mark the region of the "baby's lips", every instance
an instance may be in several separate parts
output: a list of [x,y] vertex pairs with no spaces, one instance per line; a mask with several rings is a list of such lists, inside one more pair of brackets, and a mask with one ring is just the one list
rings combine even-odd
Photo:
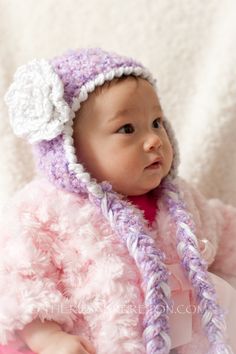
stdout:
[[161,158],[160,156],[156,158],[151,161],[150,162],[146,167],[147,168],[157,163],[160,164],[164,163],[163,162],[162,156]]

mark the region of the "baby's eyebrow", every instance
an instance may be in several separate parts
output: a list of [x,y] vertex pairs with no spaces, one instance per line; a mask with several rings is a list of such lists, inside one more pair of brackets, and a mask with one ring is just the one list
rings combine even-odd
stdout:
[[122,109],[124,110],[120,110],[115,113],[115,115],[114,115],[110,118],[108,119],[108,123],[109,122],[113,121],[122,116],[124,116],[128,114],[131,110],[129,109]]
[[[128,115],[131,111],[132,113],[132,109],[125,109],[121,110],[118,110],[112,117],[108,119],[108,122],[111,122],[119,118],[120,117]],[[162,108],[161,108],[160,104],[155,104],[152,108],[153,112],[155,110],[159,110],[157,111],[162,112]]]
[[157,109],[162,112],[162,108],[161,108],[160,104],[157,104],[153,106],[153,109]]

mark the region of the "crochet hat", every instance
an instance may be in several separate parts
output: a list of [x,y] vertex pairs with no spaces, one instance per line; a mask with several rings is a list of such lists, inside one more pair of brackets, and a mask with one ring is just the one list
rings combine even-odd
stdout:
[[[143,219],[131,205],[112,190],[112,186],[107,182],[97,183],[78,161],[73,140],[73,119],[80,106],[97,87],[115,78],[132,75],[146,80],[155,87],[155,81],[149,71],[141,64],[135,60],[98,49],[84,49],[69,52],[50,61],[44,60],[34,60],[18,69],[6,96],[6,102],[9,107],[11,125],[16,135],[26,138],[33,145],[38,161],[39,167],[48,177],[50,181],[59,187],[71,192],[87,195],[91,202],[97,205],[117,235],[126,245],[130,254],[134,259],[142,277],[146,311],[143,324],[144,328],[143,334],[147,354],[168,354],[171,346],[169,332],[168,311],[152,311],[158,308],[166,308],[171,305],[168,283],[168,272],[164,262],[165,256],[162,251],[157,249],[155,244]],[[178,147],[172,129],[165,117],[164,124],[174,151],[173,163],[168,176],[163,180],[158,188],[163,192],[170,215],[177,226],[178,253],[182,264],[195,290],[200,307],[204,327],[211,345],[212,353],[230,353],[224,341],[222,312],[215,300],[215,291],[207,275],[207,265],[202,258],[198,250],[197,239],[194,234],[194,224],[183,203],[180,198],[177,186],[174,181],[178,163]]]
[[[73,121],[75,114],[80,108],[81,103],[87,99],[89,94],[107,81],[124,76],[132,75],[146,79],[154,86],[155,82],[148,70],[135,60],[112,53],[106,52],[100,49],[85,49],[87,50],[71,51],[50,61],[42,60],[35,60],[19,68],[16,73],[12,84],[6,96],[6,101],[9,106],[11,124],[16,135],[26,138],[29,142],[34,144],[34,151],[38,158],[39,166],[48,176],[50,181],[71,192],[84,192],[91,188],[101,194],[100,186],[94,181],[77,159],[73,139]],[[178,161],[178,148],[171,128],[166,119],[164,123],[173,146],[174,154],[173,164],[170,174],[174,177]]]

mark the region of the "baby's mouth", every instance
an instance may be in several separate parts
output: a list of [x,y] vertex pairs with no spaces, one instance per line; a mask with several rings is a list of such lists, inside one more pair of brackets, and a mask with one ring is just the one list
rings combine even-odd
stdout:
[[160,168],[161,164],[161,162],[159,161],[157,161],[147,166],[145,169],[156,169]]

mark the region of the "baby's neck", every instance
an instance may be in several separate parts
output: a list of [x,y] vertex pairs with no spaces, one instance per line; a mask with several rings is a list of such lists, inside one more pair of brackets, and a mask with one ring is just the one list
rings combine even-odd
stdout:
[[142,195],[128,196],[127,199],[129,201],[139,209],[143,211],[144,212],[144,216],[145,218],[149,223],[151,225],[155,219],[157,210],[157,198],[156,194],[152,191]]

